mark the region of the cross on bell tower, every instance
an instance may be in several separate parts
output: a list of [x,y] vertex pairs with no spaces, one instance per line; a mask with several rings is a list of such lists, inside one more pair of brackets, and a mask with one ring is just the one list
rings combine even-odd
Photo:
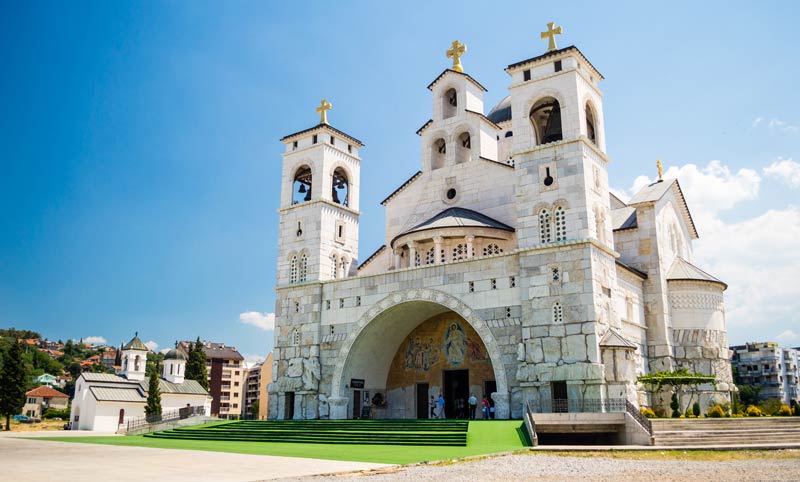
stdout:
[[320,107],[316,108],[316,113],[320,114],[320,124],[328,124],[327,117],[327,111],[332,109],[331,103],[325,99],[322,99]]
[[555,35],[559,35],[563,33],[563,30],[561,26],[554,27],[555,23],[553,22],[548,22],[547,26],[548,30],[540,33],[542,39],[548,38],[548,47],[547,52],[557,50],[557,47],[555,39]]
[[446,51],[446,56],[453,59],[453,63],[452,70],[459,72],[463,72],[463,68],[460,61],[460,57],[467,51],[467,46],[459,42],[459,40],[454,40],[451,45],[451,48]]

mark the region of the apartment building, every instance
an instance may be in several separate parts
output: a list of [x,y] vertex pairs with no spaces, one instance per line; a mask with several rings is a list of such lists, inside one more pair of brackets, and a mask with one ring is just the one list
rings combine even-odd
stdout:
[[[243,414],[249,418],[266,419],[269,400],[267,393],[267,386],[272,380],[272,372],[273,356],[271,352],[264,361],[255,365],[247,370],[246,383],[245,404]],[[253,413],[252,407],[257,401],[258,407],[257,413]]]
[[732,351],[731,363],[738,374],[738,385],[757,385],[761,387],[760,399],[779,399],[786,404],[790,404],[794,401],[800,401],[800,388],[798,382],[800,378],[800,348],[783,348],[774,342],[761,342],[729,347]]
[[[243,412],[245,395],[244,385],[246,369],[243,362],[244,358],[234,347],[219,343],[205,341],[203,347],[206,358],[206,368],[209,384],[209,394],[212,398],[211,413],[225,419],[239,418]],[[191,341],[181,341],[177,347],[188,357]]]

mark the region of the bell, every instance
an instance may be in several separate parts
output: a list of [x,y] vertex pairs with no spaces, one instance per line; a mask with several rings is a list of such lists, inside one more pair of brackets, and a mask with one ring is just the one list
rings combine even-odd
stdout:
[[304,184],[301,184],[301,185],[298,191],[300,193],[304,193],[306,192],[306,188]]

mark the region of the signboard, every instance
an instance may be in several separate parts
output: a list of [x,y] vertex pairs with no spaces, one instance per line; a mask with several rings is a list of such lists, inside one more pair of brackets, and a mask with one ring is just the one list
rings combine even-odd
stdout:
[[356,389],[363,389],[365,385],[365,380],[363,379],[351,379],[350,383],[350,387]]

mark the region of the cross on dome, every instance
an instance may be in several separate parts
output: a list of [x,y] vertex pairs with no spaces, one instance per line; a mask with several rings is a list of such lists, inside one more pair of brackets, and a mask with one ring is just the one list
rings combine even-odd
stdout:
[[554,28],[555,22],[548,22],[547,26],[548,30],[544,32],[541,32],[541,39],[548,38],[548,47],[547,52],[557,50],[557,47],[555,39],[555,35],[559,35],[563,33],[562,27],[558,26]]
[[454,40],[451,45],[451,48],[446,51],[446,56],[453,59],[453,63],[452,70],[459,72],[463,72],[463,68],[460,61],[460,57],[467,51],[467,46],[459,42],[459,40]]
[[325,99],[322,99],[320,107],[316,108],[316,113],[320,114],[320,124],[328,124],[327,117],[327,111],[332,109],[332,104]]

